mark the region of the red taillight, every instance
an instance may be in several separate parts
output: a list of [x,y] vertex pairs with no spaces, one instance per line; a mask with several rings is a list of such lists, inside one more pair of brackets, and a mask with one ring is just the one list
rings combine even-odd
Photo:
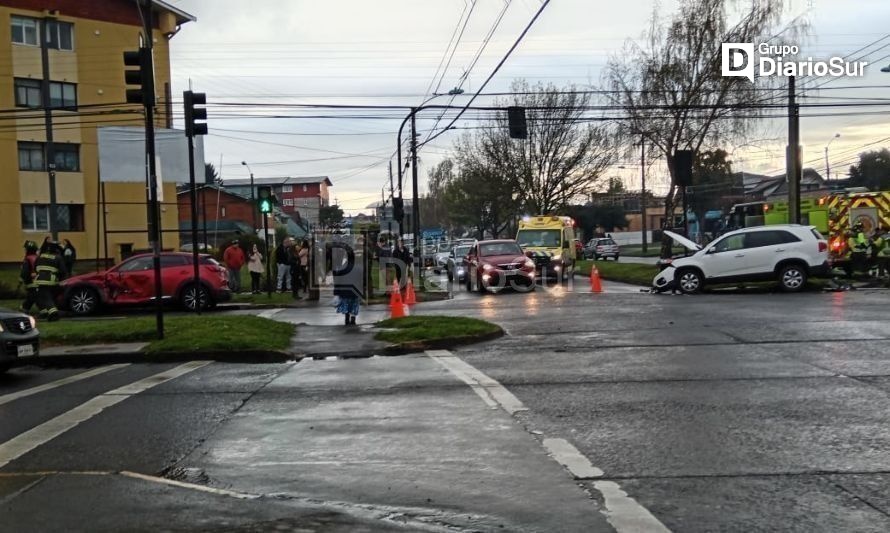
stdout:
[[825,252],[828,250],[828,243],[824,241],[819,241],[818,244],[818,250],[820,253]]
[[836,251],[841,249],[843,247],[843,243],[841,240],[837,239],[835,240],[834,240],[832,244],[832,248]]

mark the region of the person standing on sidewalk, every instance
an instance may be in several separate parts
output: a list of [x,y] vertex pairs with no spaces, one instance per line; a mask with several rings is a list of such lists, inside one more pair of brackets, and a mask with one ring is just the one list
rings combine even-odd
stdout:
[[77,257],[77,253],[75,248],[68,239],[64,239],[63,254],[63,259],[65,263],[69,275],[74,272],[74,266],[76,262]]
[[277,276],[276,291],[283,293],[287,291],[291,290],[291,281],[290,266],[288,260],[288,249],[291,245],[292,241],[290,237],[286,237],[280,245],[275,250],[274,254],[277,267]]
[[246,261],[245,254],[239,245],[238,241],[233,241],[231,245],[224,251],[224,262],[229,272],[229,287],[232,292],[236,294],[241,292],[241,285],[240,272]]
[[406,273],[410,273],[412,268],[412,256],[410,250],[405,246],[404,241],[398,237],[396,246],[393,251],[392,256],[394,263],[396,278],[400,287],[402,287],[406,277]]
[[303,240],[298,252],[299,270],[299,274],[301,285],[308,298],[309,288],[309,260],[310,246],[308,240]]
[[292,291],[292,295],[294,299],[300,299],[299,293],[301,285],[301,276],[299,256],[299,244],[292,240],[287,250],[288,256],[288,261],[290,276],[290,280]]
[[261,278],[264,271],[263,257],[256,244],[253,244],[248,264],[248,268],[251,278],[252,285],[251,290],[252,294],[257,294],[261,293]]

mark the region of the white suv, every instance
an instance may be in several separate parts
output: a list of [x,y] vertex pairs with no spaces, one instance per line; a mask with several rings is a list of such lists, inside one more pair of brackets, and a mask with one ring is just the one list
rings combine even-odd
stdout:
[[695,252],[692,256],[675,258],[666,263],[666,267],[653,280],[653,287],[659,291],[678,289],[687,294],[698,293],[708,284],[776,280],[784,291],[793,292],[803,289],[809,276],[825,275],[829,272],[828,255],[828,243],[814,227],[797,225],[770,225],[743,229],[727,233],[703,248],[682,236],[668,231],[664,232],[678,243]]

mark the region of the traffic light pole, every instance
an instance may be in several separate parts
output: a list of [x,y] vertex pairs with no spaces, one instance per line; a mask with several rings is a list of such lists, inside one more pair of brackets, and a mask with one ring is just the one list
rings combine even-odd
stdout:
[[266,278],[267,294],[268,298],[271,299],[272,293],[271,271],[270,264],[270,252],[268,228],[268,214],[264,213],[262,214],[263,220],[263,227],[265,247]]
[[158,183],[156,169],[156,154],[154,124],[154,110],[155,98],[154,75],[152,51],[153,41],[153,15],[152,2],[144,1],[139,4],[143,12],[144,32],[142,67],[144,77],[143,82],[143,103],[145,115],[145,137],[148,174],[149,202],[148,210],[149,242],[152,249],[155,291],[156,323],[157,335],[160,340],[164,338],[163,293],[160,258],[160,227],[158,193]]
[[[197,186],[196,181],[194,157],[194,142],[193,135],[187,134],[189,167],[191,212],[192,222],[191,228],[192,242],[193,268],[194,282],[196,289],[195,295],[196,299],[195,311],[199,314],[201,313],[201,290],[199,266],[198,223]],[[183,95],[185,101],[190,95],[190,91],[185,91]]]

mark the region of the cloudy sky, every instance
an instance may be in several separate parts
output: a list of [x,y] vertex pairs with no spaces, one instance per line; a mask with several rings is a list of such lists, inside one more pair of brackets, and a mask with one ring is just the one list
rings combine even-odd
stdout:
[[[172,44],[174,95],[191,86],[209,95],[210,134],[205,141],[205,158],[221,169],[223,178],[246,177],[245,160],[257,177],[327,175],[334,183],[333,194],[347,212],[356,213],[381,197],[381,189],[388,184],[387,166],[396,149],[396,134],[405,110],[356,110],[284,107],[300,104],[418,105],[433,92],[444,93],[458,85],[469,94],[480,86],[540,6],[540,0],[444,0],[173,0],[172,4],[195,15],[199,21],[185,25]],[[515,78],[583,88],[600,84],[602,67],[628,40],[641,37],[657,3],[653,0],[552,0],[518,49],[488,86],[486,92],[504,91]],[[879,71],[890,62],[890,40],[885,23],[890,19],[890,3],[885,0],[790,0],[787,18],[805,15],[812,28],[802,51],[815,57],[845,56],[871,43],[876,43],[855,55],[874,62],[863,79],[833,81],[825,87],[882,85],[886,88],[823,90],[813,94],[823,103],[836,98],[881,98],[890,95],[890,75]],[[888,136],[887,118],[870,109],[836,110],[873,113],[802,119],[801,127],[807,165],[824,171],[824,147],[837,132],[842,135],[831,143],[832,171],[845,172],[857,153]],[[762,141],[751,146],[731,147],[736,170],[781,174],[784,167],[784,124],[769,125]],[[421,183],[426,180],[426,170],[446,154],[459,131],[444,133],[421,151]],[[612,173],[636,189],[638,170],[614,168]],[[437,113],[428,110],[417,123],[422,135],[436,125]],[[677,7],[677,1],[660,1],[660,11],[669,16]],[[456,47],[447,48],[455,35],[461,35]],[[448,96],[436,98],[433,103],[450,103]],[[454,98],[453,104],[466,103],[466,96]],[[450,65],[442,76],[442,62]]]

